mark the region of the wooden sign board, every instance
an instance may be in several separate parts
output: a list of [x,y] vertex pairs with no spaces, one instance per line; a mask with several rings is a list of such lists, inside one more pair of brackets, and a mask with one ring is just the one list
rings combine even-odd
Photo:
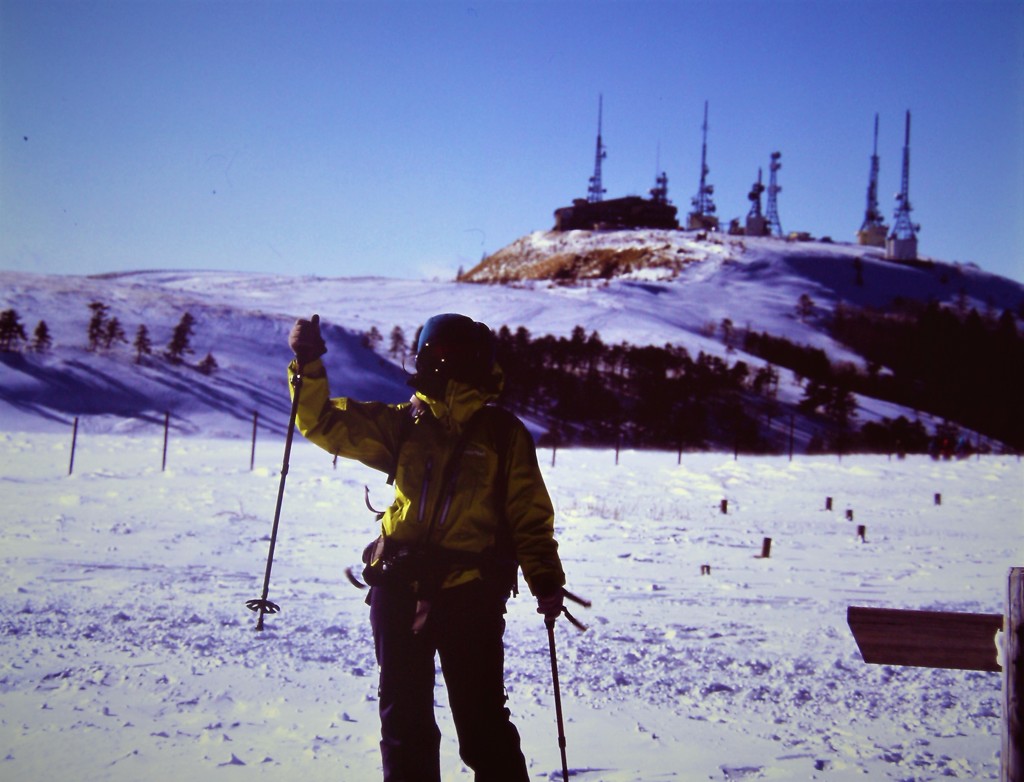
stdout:
[[995,639],[997,631],[1003,629],[1004,617],[999,614],[979,614],[875,608],[848,606],[847,620],[857,644],[866,663],[1000,672]]

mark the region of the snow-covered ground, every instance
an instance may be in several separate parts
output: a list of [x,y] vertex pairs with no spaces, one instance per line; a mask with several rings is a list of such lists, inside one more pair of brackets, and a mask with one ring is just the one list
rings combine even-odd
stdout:
[[[557,634],[568,756],[574,779],[613,782],[664,780],[909,780],[997,778],[1001,703],[999,674],[865,665],[844,619],[848,604],[1003,613],[1008,568],[1023,562],[1024,468],[1013,456],[949,462],[878,457],[733,458],[729,455],[622,452],[573,450],[539,454],[557,509],[558,534],[572,589],[594,601],[576,614],[591,626],[584,634],[561,622]],[[0,529],[0,778],[19,781],[74,780],[286,779],[371,781],[379,778],[376,674],[363,597],[342,575],[374,532],[373,518],[363,505],[364,483],[380,505],[388,495],[380,475],[295,442],[270,595],[282,608],[259,634],[244,601],[260,595],[284,439],[261,432],[254,471],[244,425],[231,438],[184,437],[173,431],[163,472],[161,428],[143,425],[128,435],[81,429],[70,477],[70,431],[0,433],[0,474],[5,521]],[[529,598],[511,602],[506,639],[509,703],[521,732],[533,779],[561,778],[546,635]],[[437,690],[445,781],[472,779],[459,761],[440,675]],[[764,536],[773,538],[770,559],[758,558]],[[866,542],[857,539],[855,524],[867,525]]]

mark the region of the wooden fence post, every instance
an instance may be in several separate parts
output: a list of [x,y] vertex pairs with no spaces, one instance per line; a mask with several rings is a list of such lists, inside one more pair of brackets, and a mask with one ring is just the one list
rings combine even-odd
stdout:
[[1001,758],[1002,772],[1001,779],[1005,782],[1024,782],[1024,678],[1021,671],[1021,651],[1024,644],[1024,567],[1010,568],[1008,583],[1008,604],[1004,634],[1003,662],[1004,676],[1004,728]]
[[162,466],[162,471],[165,471],[166,467],[169,432],[169,427],[170,413],[168,410],[165,414],[163,447]]
[[79,420],[77,416],[74,419],[73,428],[73,432],[69,465],[68,473],[69,477],[73,472],[76,445]]
[[760,558],[770,558],[771,548],[772,542],[772,538],[768,537],[764,537],[762,544],[762,548]]
[[252,441],[250,463],[250,471],[254,470],[255,453],[257,433],[258,415],[258,411],[254,411],[253,416]]

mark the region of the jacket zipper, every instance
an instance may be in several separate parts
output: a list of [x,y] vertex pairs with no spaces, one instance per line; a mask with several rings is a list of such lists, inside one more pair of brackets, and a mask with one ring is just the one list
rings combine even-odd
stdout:
[[433,461],[432,457],[427,460],[423,482],[421,490],[418,513],[418,523],[423,523],[424,519],[424,512],[426,507],[432,474]]

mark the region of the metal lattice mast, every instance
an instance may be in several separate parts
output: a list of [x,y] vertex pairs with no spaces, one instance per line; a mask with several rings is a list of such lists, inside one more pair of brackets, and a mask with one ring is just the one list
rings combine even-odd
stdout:
[[889,238],[899,240],[916,240],[916,232],[920,227],[913,224],[910,218],[911,207],[909,199],[910,133],[910,112],[907,110],[906,117],[905,144],[903,150],[901,185],[900,193],[896,196],[897,204],[892,231]]
[[599,95],[599,107],[598,128],[595,158],[594,173],[589,182],[588,195],[587,200],[591,203],[596,203],[602,201],[605,190],[602,184],[602,161],[606,156],[607,152],[603,143],[602,132],[603,95]]
[[701,171],[698,193],[692,200],[694,210],[693,215],[699,217],[711,217],[715,214],[716,208],[712,200],[713,186],[707,183],[707,176],[709,169],[706,162],[708,119],[708,102],[705,100],[704,113],[704,119],[702,127],[703,138],[702,142]]
[[747,216],[748,220],[755,219],[763,219],[761,203],[761,196],[765,189],[762,183],[762,169],[759,168],[757,181],[748,195],[748,199],[752,202],[751,208]]
[[874,126],[874,144],[871,159],[868,189],[867,194],[867,202],[864,220],[860,230],[866,232],[873,228],[884,230],[884,220],[879,209],[878,198],[879,157],[877,152],[879,116],[876,112]]
[[777,172],[781,167],[780,159],[782,154],[778,151],[771,153],[770,174],[769,185],[767,189],[767,204],[766,215],[769,231],[772,235],[779,237],[783,235],[777,207],[777,195],[782,189],[777,183]]
[[656,186],[650,190],[650,194],[654,202],[667,204],[671,203],[668,198],[668,182],[667,173],[661,172],[656,178]]

